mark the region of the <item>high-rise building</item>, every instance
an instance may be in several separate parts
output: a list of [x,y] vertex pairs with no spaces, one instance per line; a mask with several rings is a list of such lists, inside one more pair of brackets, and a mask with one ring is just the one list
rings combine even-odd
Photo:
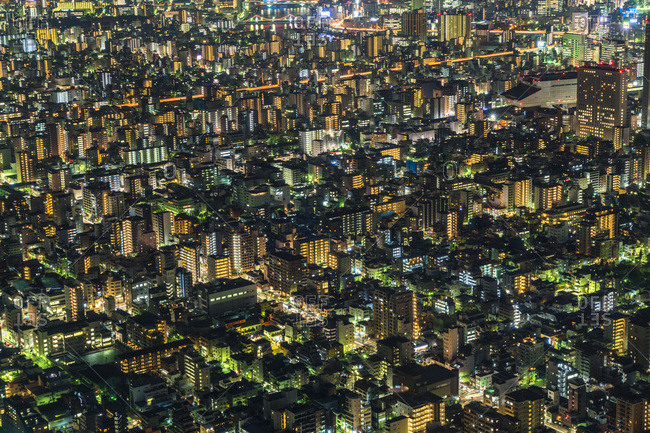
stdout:
[[[641,148],[641,154],[639,172],[639,176],[642,183],[648,183],[648,177],[650,174],[650,145],[646,145]],[[650,69],[650,64],[649,67]]]
[[595,212],[595,216],[597,224],[598,231],[605,234],[610,238],[614,238],[617,236],[618,220],[618,213],[610,208],[609,209],[599,210]]
[[207,281],[210,282],[216,279],[225,278],[231,278],[232,274],[231,260],[230,256],[220,255],[215,255],[213,256],[208,256],[206,262],[207,260]]
[[63,158],[70,149],[69,148],[68,132],[62,124],[57,123],[55,124],[48,124],[48,133],[50,145],[50,155],[59,157]]
[[466,433],[492,433],[496,431],[511,432],[519,432],[519,421],[513,417],[499,413],[494,409],[484,405],[476,401],[472,401],[463,408],[463,427],[462,431]]
[[621,38],[607,38],[601,41],[601,46],[600,61],[606,63],[614,65],[618,67],[627,67],[627,42]]
[[282,251],[278,251],[269,254],[267,268],[267,278],[273,289],[289,293],[293,292],[298,286],[303,283],[306,275],[306,261],[304,257],[286,252]]
[[210,369],[206,362],[204,357],[199,354],[194,348],[187,348],[180,355],[180,368],[181,372],[188,380],[195,390],[207,389],[210,385]]
[[573,66],[577,66],[585,61],[585,54],[586,36],[582,33],[575,33],[567,32],[562,37],[562,51],[564,56],[568,58]]
[[377,339],[382,339],[397,335],[403,335],[412,339],[417,339],[420,331],[419,326],[418,309],[417,298],[414,292],[407,290],[400,290],[392,288],[380,288],[375,290],[373,300],[373,322],[375,334]]
[[416,37],[425,40],[427,36],[426,15],[422,10],[419,10],[411,12],[406,12],[402,14],[402,35],[409,37]]
[[532,195],[532,178],[521,178],[514,181],[515,187],[515,193],[514,202],[515,208],[520,207],[531,207]]
[[413,361],[413,343],[405,337],[401,336],[394,336],[381,340],[377,340],[377,354],[391,366],[406,365]]
[[504,183],[503,188],[503,204],[509,212],[517,208],[522,207],[531,207],[532,203],[532,178],[521,178],[519,179],[509,180]]
[[283,411],[280,411],[279,416],[274,418],[274,427],[276,418],[280,418],[277,430],[283,430],[310,433],[324,433],[326,430],[326,416],[325,409],[312,403],[292,405]]
[[629,389],[623,389],[616,393],[615,403],[612,409],[612,413],[609,417],[610,423],[608,431],[624,433],[641,433],[650,430],[650,416],[647,415],[650,411],[650,402],[646,394],[645,397]]
[[547,210],[553,207],[553,206],[561,203],[563,198],[562,194],[563,190],[561,185],[557,184],[541,184],[533,186],[533,201],[535,210]]
[[198,283],[200,276],[200,266],[199,262],[200,248],[200,244],[196,242],[192,243],[181,245],[180,250],[180,260],[181,266],[191,273],[192,279],[192,283],[194,284]]
[[451,240],[457,237],[459,232],[459,217],[457,209],[450,209],[447,213],[445,222],[447,239]]
[[135,217],[129,217],[122,221],[121,234],[121,253],[126,256],[139,252],[140,248],[140,238],[145,229],[145,223],[142,218],[133,216]]
[[650,371],[650,308],[644,308],[636,313],[628,322],[628,352],[632,356],[636,363],[643,367],[644,371]]
[[450,362],[456,359],[461,345],[462,331],[462,327],[452,327],[447,330],[443,335],[443,355],[446,362]]
[[567,398],[567,411],[578,419],[580,420],[584,418],[586,413],[586,399],[587,393],[585,384],[583,380],[579,378],[569,380]]
[[646,129],[650,129],[650,21],[646,21],[645,28],[644,62],[643,75],[642,102],[642,128]]
[[231,260],[232,269],[234,274],[238,274],[246,272],[253,269],[255,258],[255,240],[253,234],[245,230],[240,230],[230,234],[228,244],[228,250]]
[[441,426],[446,424],[445,405],[442,398],[432,393],[427,393],[417,394],[410,392],[402,394],[402,399],[397,401],[395,412],[400,415],[410,418],[410,431],[414,433],[423,433],[427,431],[432,427],[436,425]]
[[616,149],[629,141],[629,124],[627,104],[627,88],[628,76],[625,70],[605,65],[598,66],[586,66],[579,69],[578,74],[577,109],[578,124],[577,129],[577,136],[584,138],[592,136],[613,142]]
[[84,316],[83,287],[80,285],[66,285],[65,288],[66,316],[66,321],[72,322],[82,320]]
[[29,152],[25,151],[16,152],[17,174],[17,179],[19,183],[24,183],[33,182],[36,180],[36,176],[34,164],[34,161]]
[[172,213],[168,211],[152,213],[152,223],[153,229],[156,234],[156,240],[158,246],[162,246],[167,244],[171,242],[174,223],[174,217]]
[[308,264],[315,264],[321,266],[325,266],[327,263],[327,259],[330,248],[330,241],[328,237],[322,236],[314,237],[299,239],[294,242],[294,253],[305,257]]
[[547,389],[552,390],[557,390],[560,397],[567,398],[567,395],[569,387],[569,381],[578,377],[578,373],[569,362],[553,357],[547,363],[546,373],[547,379]]
[[469,37],[471,28],[471,15],[462,13],[460,14],[443,14],[438,16],[438,38],[439,42],[446,42],[453,41],[457,44],[462,46]]
[[364,431],[370,427],[371,421],[371,408],[366,399],[356,392],[346,390],[344,393],[344,403],[339,426],[341,431],[349,431],[353,432],[360,431]]
[[380,35],[371,35],[367,37],[366,42],[366,55],[372,58],[377,57],[383,50],[383,35],[379,34]]
[[517,390],[506,394],[504,398],[504,403],[501,409],[502,413],[510,416],[519,420],[519,433],[530,433],[543,426],[544,400],[545,400],[543,391],[536,387],[531,387],[524,389]]

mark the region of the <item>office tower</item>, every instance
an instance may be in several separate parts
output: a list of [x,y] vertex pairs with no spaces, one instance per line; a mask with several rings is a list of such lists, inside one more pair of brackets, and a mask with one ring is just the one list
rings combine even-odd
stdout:
[[373,298],[373,323],[375,335],[377,339],[382,339],[393,336],[402,335],[412,339],[417,339],[420,335],[417,298],[414,292],[402,289],[386,288],[380,288],[375,290]]
[[586,35],[579,33],[567,33],[562,36],[562,50],[564,57],[568,58],[573,66],[579,66],[585,59],[585,47]]
[[650,129],[650,21],[646,21],[645,26],[645,43],[644,48],[643,71],[642,103],[642,129]]
[[538,15],[545,16],[561,11],[563,6],[564,2],[560,0],[538,0],[533,4],[536,4],[536,11]]
[[402,34],[407,37],[416,37],[422,40],[426,40],[427,35],[426,14],[421,10],[410,12],[406,12],[402,14]]
[[20,151],[16,152],[17,174],[17,179],[19,183],[23,183],[34,182],[36,179],[36,175],[34,163],[33,159],[28,151]]
[[471,15],[465,14],[443,14],[438,16],[438,42],[453,42],[458,45],[463,45],[470,35],[471,25]]
[[519,433],[529,433],[534,431],[543,426],[544,396],[542,390],[536,387],[529,387],[531,388],[517,390],[507,393],[504,397],[504,402],[500,411],[504,414],[510,416],[519,420]]
[[600,139],[612,141],[616,150],[629,141],[629,126],[627,104],[627,88],[628,76],[624,70],[604,65],[597,66],[586,66],[579,69],[578,74],[577,107],[578,124],[577,129],[577,136],[583,138],[593,136]]
[[321,266],[326,266],[328,254],[330,250],[330,241],[328,237],[322,236],[310,237],[294,241],[294,253],[305,257],[307,264],[315,264]]
[[[433,11],[436,4],[436,0],[411,0],[411,9],[412,11],[416,11],[420,9],[422,9],[423,13],[425,14],[430,13]],[[436,9],[439,10],[441,9]]]
[[601,51],[600,60],[601,62],[613,65],[617,67],[627,67],[627,42],[623,39],[606,38],[601,42]]
[[267,278],[273,289],[281,291],[288,294],[292,293],[299,285],[303,283],[306,275],[306,262],[305,258],[299,255],[295,255],[284,251],[276,251],[268,255],[267,272]]
[[638,365],[639,364],[646,372],[650,370],[650,308],[644,308],[636,313],[628,322],[628,347],[629,353]]

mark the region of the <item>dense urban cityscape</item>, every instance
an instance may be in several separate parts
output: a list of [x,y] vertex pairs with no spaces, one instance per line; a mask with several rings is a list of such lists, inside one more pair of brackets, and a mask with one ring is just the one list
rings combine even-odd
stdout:
[[650,431],[650,90],[650,5],[641,0],[297,0],[113,1],[1,0],[0,17],[0,432],[231,433],[641,433]]

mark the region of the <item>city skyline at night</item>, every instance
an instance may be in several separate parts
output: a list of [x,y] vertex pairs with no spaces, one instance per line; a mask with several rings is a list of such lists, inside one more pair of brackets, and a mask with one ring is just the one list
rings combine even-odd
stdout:
[[650,5],[641,0],[210,0],[110,1],[4,0],[0,10],[0,433],[650,433]]

